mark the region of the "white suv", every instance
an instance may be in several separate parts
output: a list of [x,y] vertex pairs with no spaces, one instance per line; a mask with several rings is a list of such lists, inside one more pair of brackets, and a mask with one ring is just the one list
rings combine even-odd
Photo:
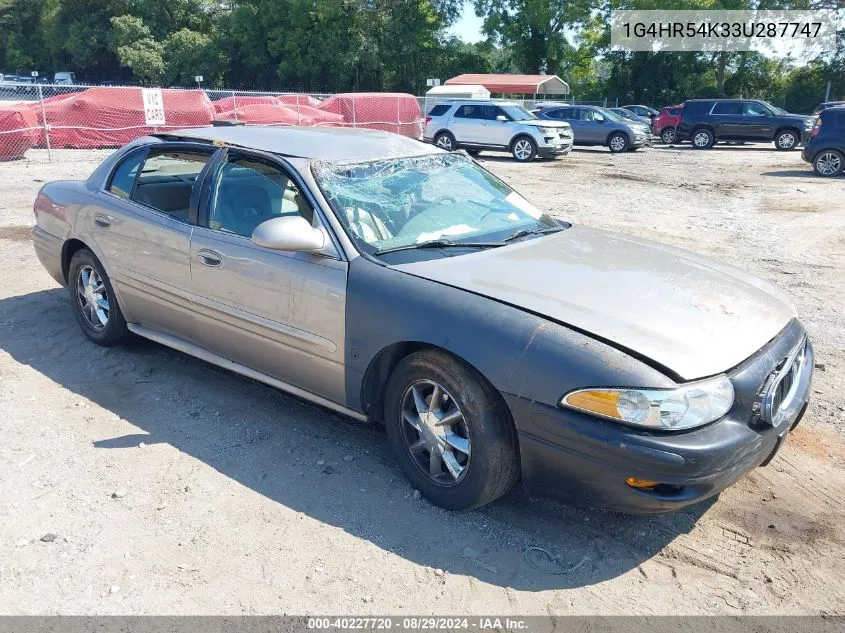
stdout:
[[474,155],[483,150],[506,151],[511,153],[518,162],[532,161],[536,156],[553,157],[569,153],[573,144],[573,134],[571,126],[567,122],[549,121],[539,119],[519,104],[513,103],[476,100],[466,100],[438,104],[427,114],[424,135],[424,140],[447,150],[463,148]]

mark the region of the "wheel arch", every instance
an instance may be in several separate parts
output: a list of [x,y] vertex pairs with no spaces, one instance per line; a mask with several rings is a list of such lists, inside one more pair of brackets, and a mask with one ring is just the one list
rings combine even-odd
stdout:
[[521,138],[529,138],[537,147],[537,142],[530,133],[523,131],[515,133],[508,144],[507,148],[509,152],[513,152],[513,147],[517,140]]
[[72,238],[65,241],[62,247],[61,258],[61,271],[66,284],[69,283],[69,269],[71,260],[76,252],[83,249],[87,249],[93,253],[93,250],[86,243],[79,239],[75,238]]
[[631,131],[627,129],[620,128],[616,128],[609,131],[605,139],[604,145],[609,145],[610,140],[614,135],[619,134],[624,135],[627,139],[629,147],[633,146],[634,139]]
[[798,139],[798,143],[800,143],[802,135],[801,130],[793,125],[786,124],[778,127],[776,129],[773,136],[773,139],[777,138],[777,136],[783,132],[790,131],[795,133]]
[[362,408],[369,418],[381,424],[384,401],[384,388],[397,365],[405,358],[416,352],[424,350],[434,350],[442,353],[460,362],[468,367],[490,386],[502,401],[510,414],[509,407],[499,391],[485,375],[475,365],[459,355],[441,346],[432,343],[419,340],[409,340],[392,343],[382,348],[370,361],[365,371],[361,384],[361,391],[360,395]]

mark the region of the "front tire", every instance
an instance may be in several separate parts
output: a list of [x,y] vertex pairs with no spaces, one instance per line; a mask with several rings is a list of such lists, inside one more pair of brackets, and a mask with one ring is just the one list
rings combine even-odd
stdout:
[[495,389],[474,370],[446,353],[435,350],[422,350],[406,357],[396,366],[387,384],[384,411],[388,437],[400,467],[413,486],[433,504],[448,510],[462,510],[478,507],[494,501],[513,487],[519,477],[519,467],[516,431],[506,406]]
[[101,264],[90,250],[83,248],[74,254],[69,265],[68,282],[73,313],[85,335],[93,342],[99,345],[108,347],[117,345],[125,340],[128,335],[127,325],[119,306],[111,283]]
[[677,137],[676,132],[674,128],[665,128],[661,133],[661,140],[667,144],[671,144],[675,143]]
[[527,136],[520,136],[512,142],[511,152],[515,160],[519,162],[528,162],[535,158],[537,151],[537,146],[535,141],[531,138]]
[[453,151],[458,148],[456,141],[453,135],[449,132],[440,132],[435,136],[434,141],[435,146],[436,146],[447,151]]
[[845,169],[845,155],[838,151],[833,149],[826,149],[818,153],[813,161],[813,167],[816,174],[825,177],[835,177],[841,175]]
[[698,128],[693,131],[691,138],[693,148],[698,149],[709,149],[713,146],[715,139],[713,132],[705,128]]
[[783,130],[777,134],[774,140],[775,148],[781,151],[789,151],[794,149],[799,145],[800,139],[800,133],[794,130]]
[[617,132],[611,135],[608,140],[608,147],[612,153],[622,153],[628,151],[630,148],[630,142],[626,134]]

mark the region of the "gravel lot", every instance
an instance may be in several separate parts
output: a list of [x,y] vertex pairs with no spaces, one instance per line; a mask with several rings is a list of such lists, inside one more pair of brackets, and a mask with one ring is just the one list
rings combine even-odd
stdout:
[[100,152],[54,152],[59,161],[48,165],[36,150],[31,161],[0,163],[0,559],[0,611],[7,614],[339,614],[624,614],[845,614],[845,326],[845,180],[815,179],[798,155],[750,145],[699,152],[684,148],[657,148],[619,156],[600,150],[577,151],[553,162],[518,165],[501,156],[483,154],[480,160],[537,204],[574,222],[645,236],[721,258],[771,280],[789,291],[816,344],[818,368],[809,413],[771,466],[754,471],[716,500],[671,515],[643,518],[575,509],[515,492],[487,509],[452,515],[415,498],[392,459],[383,434],[158,345],[142,341],[109,351],[88,343],[73,320],[65,293],[42,271],[29,242],[32,202],[43,181],[85,177],[105,155]]

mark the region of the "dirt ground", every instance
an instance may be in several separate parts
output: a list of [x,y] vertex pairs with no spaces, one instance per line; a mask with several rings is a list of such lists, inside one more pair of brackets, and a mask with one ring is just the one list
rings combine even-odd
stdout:
[[541,207],[574,222],[645,236],[721,258],[773,281],[790,292],[816,346],[818,366],[810,411],[772,465],[754,471],[715,500],[674,514],[641,518],[571,508],[515,492],[488,508],[466,513],[446,513],[417,498],[394,464],[383,434],[150,342],[106,350],[88,343],[73,320],[65,292],[48,277],[35,258],[28,234],[35,194],[45,180],[86,176],[103,156],[97,152],[57,152],[58,163],[18,161],[0,164],[0,612],[8,614],[648,614],[845,614],[845,266],[845,181],[814,178],[797,152],[783,153],[761,146],[719,147],[708,152],[658,147],[617,157],[604,150],[577,151],[553,162],[517,165],[502,156],[482,155],[481,160]]

